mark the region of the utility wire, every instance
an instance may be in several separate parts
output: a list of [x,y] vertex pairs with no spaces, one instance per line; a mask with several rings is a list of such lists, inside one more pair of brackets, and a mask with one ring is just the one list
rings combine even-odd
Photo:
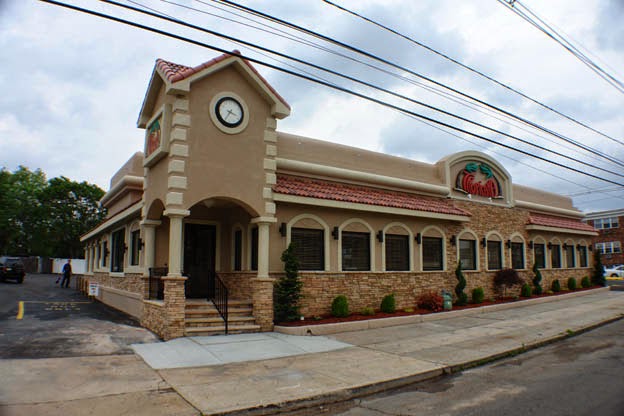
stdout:
[[586,166],[597,169],[610,174],[624,178],[624,174],[603,168],[581,160],[544,147],[532,142],[504,132],[434,106],[361,80],[303,60],[255,44],[250,42],[195,25],[157,13],[124,4],[111,0],[101,0],[102,2],[136,12],[144,14],[174,23],[215,36],[279,56],[293,61],[350,81],[379,91],[413,103],[484,129],[505,136],[546,152],[553,154]]
[[103,13],[64,3],[54,0],[39,0],[42,2],[55,5],[95,16],[141,29],[195,45],[210,49],[227,55],[239,57],[247,61],[294,76],[304,79],[316,84],[322,85],[329,88],[352,95],[357,97],[419,118],[480,139],[509,149],[514,151],[571,171],[605,182],[624,187],[624,184],[583,171],[506,144],[498,142],[495,140],[427,116],[369,96],[347,88],[328,83],[324,81],[267,63],[254,58],[233,52],[193,39],[141,24]]
[[496,84],[521,96],[526,99],[575,123],[617,143],[624,145],[624,142],[614,138],[580,121],[557,110],[548,105],[541,102],[504,83],[497,80],[480,71],[469,66],[429,46],[380,23],[340,5],[328,0],[322,0],[326,3],[336,8],[368,22],[398,36],[429,51],[478,75]]

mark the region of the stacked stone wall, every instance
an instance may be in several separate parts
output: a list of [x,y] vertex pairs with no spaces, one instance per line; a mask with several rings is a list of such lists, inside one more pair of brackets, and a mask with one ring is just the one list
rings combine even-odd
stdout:
[[223,281],[228,289],[228,292],[231,299],[248,300],[252,300],[252,279],[256,278],[257,274],[256,272],[220,272],[219,276]]
[[165,338],[166,332],[166,318],[164,306],[164,302],[150,301],[144,301],[143,306],[143,314],[141,322],[141,325],[155,333],[162,338]]
[[139,294],[143,297],[145,294],[145,280],[143,274],[139,273],[127,273],[122,277],[111,276],[108,272],[96,272],[91,276],[89,276],[89,282],[98,283],[100,286],[113,288]]

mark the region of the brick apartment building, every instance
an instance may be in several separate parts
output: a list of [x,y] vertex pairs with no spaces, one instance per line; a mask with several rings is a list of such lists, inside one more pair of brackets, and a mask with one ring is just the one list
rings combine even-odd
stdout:
[[624,209],[613,210],[594,212],[587,214],[584,221],[591,225],[598,231],[598,235],[593,240],[594,250],[599,251],[602,255],[602,262],[606,267],[617,265],[624,264],[624,254],[621,249],[624,243]]

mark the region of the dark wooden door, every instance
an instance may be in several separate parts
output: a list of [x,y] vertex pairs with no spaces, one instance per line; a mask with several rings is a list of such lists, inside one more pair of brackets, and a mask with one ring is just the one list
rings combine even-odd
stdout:
[[185,224],[184,265],[184,272],[188,279],[186,283],[186,298],[205,298],[209,296],[212,285],[212,279],[214,279],[216,255],[216,227],[213,225],[199,224]]

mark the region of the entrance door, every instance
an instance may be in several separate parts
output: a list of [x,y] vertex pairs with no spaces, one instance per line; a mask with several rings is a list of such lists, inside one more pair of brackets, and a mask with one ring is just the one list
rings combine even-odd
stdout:
[[184,265],[184,273],[188,278],[186,285],[185,293],[187,298],[208,298],[211,287],[214,287],[212,283],[215,273],[216,243],[216,227],[213,225],[199,224],[185,224]]

